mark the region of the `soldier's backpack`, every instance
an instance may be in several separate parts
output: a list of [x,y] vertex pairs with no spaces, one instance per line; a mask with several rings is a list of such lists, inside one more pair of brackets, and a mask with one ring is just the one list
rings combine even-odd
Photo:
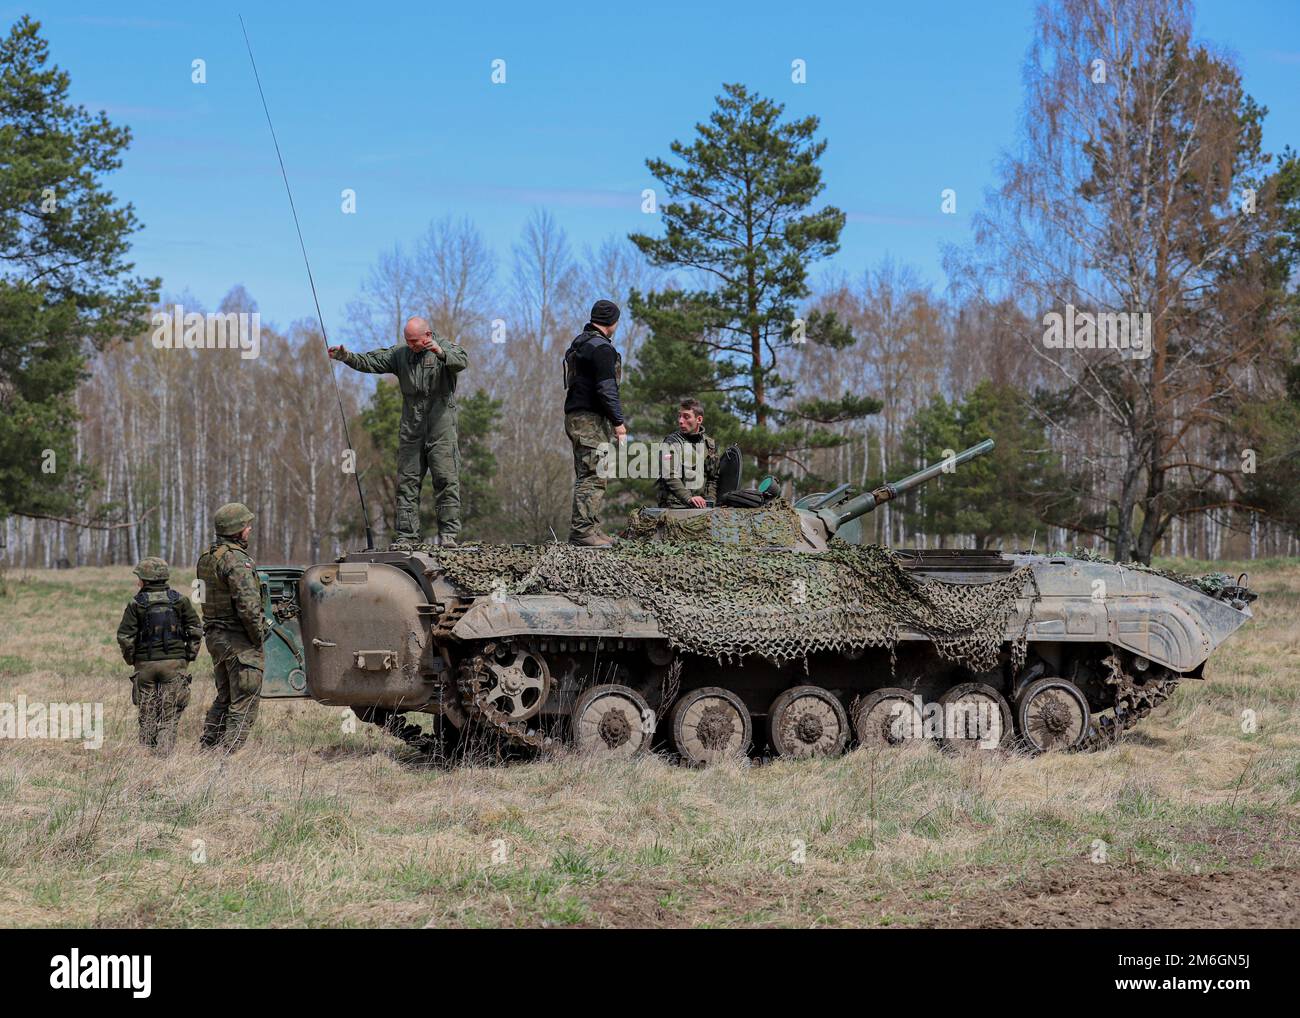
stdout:
[[188,654],[186,629],[179,605],[181,595],[170,588],[164,591],[139,591],[133,601],[145,609],[145,616],[136,636],[136,656],[140,657],[145,653],[164,652],[178,648]]
[[571,387],[573,381],[579,373],[578,363],[581,356],[582,348],[586,346],[586,333],[582,333],[573,340],[565,353],[563,361],[563,385],[566,391]]

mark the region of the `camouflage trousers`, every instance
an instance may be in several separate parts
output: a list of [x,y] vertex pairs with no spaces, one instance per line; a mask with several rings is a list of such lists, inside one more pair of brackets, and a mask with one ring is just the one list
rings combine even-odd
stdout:
[[459,476],[460,464],[457,429],[457,409],[452,405],[443,409],[424,423],[424,434],[416,437],[400,439],[397,457],[398,475],[396,521],[397,539],[415,542],[420,540],[420,520],[419,505],[424,476],[431,475],[434,503],[437,515],[439,535],[455,537],[461,529]]
[[180,717],[190,700],[191,677],[188,673],[188,662],[176,659],[138,662],[133,679],[133,702],[139,707],[139,738],[141,743],[161,756],[169,755],[174,749]]
[[600,517],[608,481],[597,472],[600,458],[599,446],[613,442],[612,424],[603,415],[587,411],[576,411],[565,414],[565,430],[572,444],[575,476],[570,531],[570,539],[577,538],[600,532]]
[[244,744],[257,716],[263,678],[264,659],[261,647],[253,644],[242,630],[214,628],[207,631],[205,638],[213,662],[216,696],[206,715],[200,745],[207,748],[220,747],[230,752],[236,751]]

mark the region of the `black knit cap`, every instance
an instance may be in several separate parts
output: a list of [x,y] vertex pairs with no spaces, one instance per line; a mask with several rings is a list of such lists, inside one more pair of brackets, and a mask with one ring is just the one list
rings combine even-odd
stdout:
[[617,322],[621,313],[619,308],[613,301],[602,299],[595,302],[590,313],[590,319],[592,323],[604,326],[610,326]]

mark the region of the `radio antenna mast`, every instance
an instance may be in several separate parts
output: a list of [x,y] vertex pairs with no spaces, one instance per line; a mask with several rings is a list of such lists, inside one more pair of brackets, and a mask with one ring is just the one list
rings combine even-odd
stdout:
[[[251,44],[243,18],[239,15],[240,22],[250,61],[279,164],[308,277],[319,326],[329,362],[329,342],[309,260],[287,173],[252,51]],[[362,513],[367,542],[366,551],[376,550],[363,489],[353,461],[353,474]],[[336,376],[331,362],[330,371],[348,450],[354,452],[350,437],[349,429]]]

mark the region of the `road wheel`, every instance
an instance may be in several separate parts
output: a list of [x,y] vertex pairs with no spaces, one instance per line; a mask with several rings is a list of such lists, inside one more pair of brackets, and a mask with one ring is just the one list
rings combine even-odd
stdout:
[[853,727],[859,746],[871,749],[897,745],[922,736],[922,716],[915,703],[913,692],[900,688],[883,688],[872,692],[858,701],[853,708]]
[[1011,708],[1006,699],[995,689],[985,683],[964,683],[949,690],[939,698],[943,709],[943,744],[947,747],[961,750],[1001,748],[1010,744],[1014,736]]
[[671,713],[670,728],[674,745],[686,762],[692,765],[707,765],[730,759],[741,759],[747,754],[752,738],[752,723],[749,711],[734,693],[719,687],[705,687],[687,692],[679,698]]
[[1074,749],[1083,740],[1089,729],[1090,713],[1086,698],[1077,686],[1064,678],[1044,677],[1029,684],[1018,697],[1016,715],[1021,736],[1033,751],[1042,752]]
[[529,647],[503,643],[493,647],[484,655],[487,677],[481,699],[511,722],[525,721],[537,716],[550,693],[551,679],[545,659]]
[[768,725],[771,744],[780,756],[800,759],[817,756],[838,755],[843,751],[849,734],[848,716],[838,698],[830,692],[818,686],[804,685],[784,691],[774,701],[769,709]]
[[587,689],[578,697],[572,712],[573,745],[581,754],[614,759],[630,758],[645,752],[649,747],[654,734],[655,719],[644,698],[630,687],[616,684],[601,684]]

